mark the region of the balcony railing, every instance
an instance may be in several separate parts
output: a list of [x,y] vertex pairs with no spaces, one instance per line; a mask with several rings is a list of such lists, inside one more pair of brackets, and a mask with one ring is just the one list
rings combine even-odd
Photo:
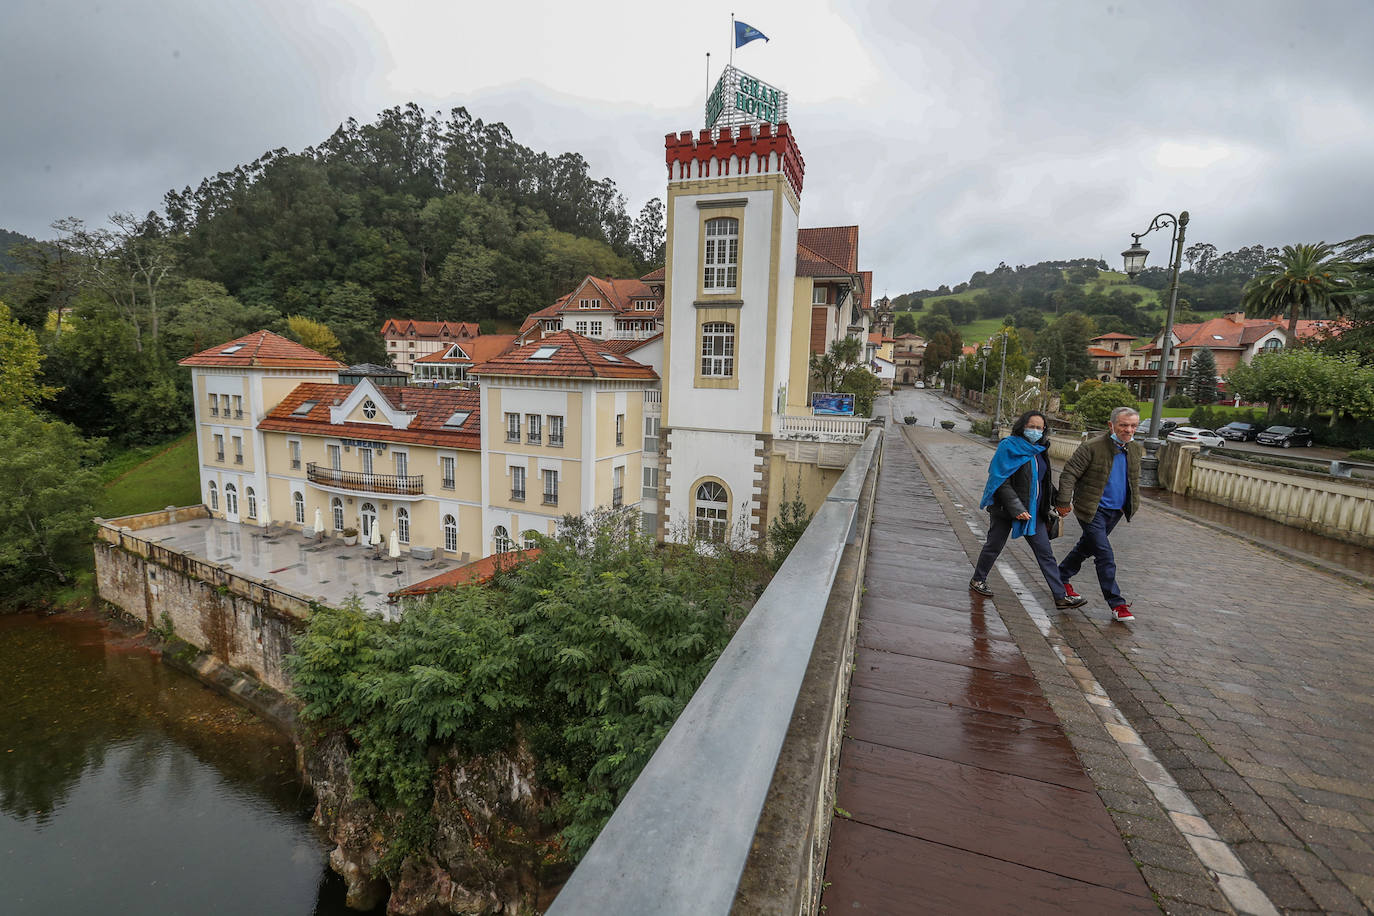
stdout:
[[612,491],[612,508],[621,508],[623,505],[623,487],[614,487]]
[[526,496],[526,492],[524,488],[515,489],[513,488],[511,492],[511,501],[525,501]]
[[560,434],[556,435],[550,432],[548,439],[548,445],[551,447],[563,447],[564,443],[564,437]]
[[775,435],[781,439],[828,441],[835,442],[862,442],[868,431],[869,419],[860,417],[775,415]]
[[351,472],[322,467],[312,462],[307,465],[307,478],[312,483],[352,490],[379,493],[388,493],[404,495],[419,495],[423,493],[423,475],[406,476]]
[[555,491],[545,491],[543,495],[543,505],[558,505],[558,493]]

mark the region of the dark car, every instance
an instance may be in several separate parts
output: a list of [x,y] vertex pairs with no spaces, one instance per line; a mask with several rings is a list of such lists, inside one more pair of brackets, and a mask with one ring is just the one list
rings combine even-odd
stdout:
[[1255,440],[1258,444],[1288,448],[1298,445],[1310,447],[1314,444],[1314,438],[1311,430],[1303,427],[1279,426],[1274,426],[1266,429],[1258,434]]
[[1228,440],[1237,441],[1248,441],[1255,440],[1262,429],[1258,424],[1236,421],[1216,429],[1217,434]]

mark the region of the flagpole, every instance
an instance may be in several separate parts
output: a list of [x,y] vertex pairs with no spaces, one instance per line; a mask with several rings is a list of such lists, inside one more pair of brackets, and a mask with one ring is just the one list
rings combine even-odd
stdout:
[[706,92],[708,99],[711,93],[711,88],[709,70],[709,62],[710,54],[708,50],[706,53]]
[[732,11],[731,16],[729,65],[733,67],[733,52],[735,44],[735,15]]

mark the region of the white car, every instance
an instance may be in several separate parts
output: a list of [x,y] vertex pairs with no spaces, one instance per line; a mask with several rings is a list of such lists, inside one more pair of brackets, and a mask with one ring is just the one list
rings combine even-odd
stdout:
[[1167,435],[1167,441],[1216,447],[1223,447],[1226,440],[1211,430],[1191,427],[1178,427]]

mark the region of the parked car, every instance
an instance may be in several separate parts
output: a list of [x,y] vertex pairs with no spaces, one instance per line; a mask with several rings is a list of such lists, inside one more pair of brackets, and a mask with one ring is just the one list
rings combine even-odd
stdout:
[[[1168,419],[1162,419],[1160,425],[1159,435],[1166,437],[1175,430],[1179,428],[1179,421]],[[1141,425],[1148,430],[1149,421],[1142,421]]]
[[1302,427],[1280,426],[1274,426],[1266,429],[1258,434],[1255,440],[1258,444],[1288,448],[1298,445],[1308,447],[1314,446],[1314,435],[1310,429]]
[[1168,441],[1217,447],[1224,447],[1225,439],[1213,431],[1194,427],[1178,427],[1167,436]]
[[1256,439],[1261,430],[1259,425],[1253,423],[1234,421],[1216,430],[1217,434],[1229,440],[1238,441],[1250,441]]

